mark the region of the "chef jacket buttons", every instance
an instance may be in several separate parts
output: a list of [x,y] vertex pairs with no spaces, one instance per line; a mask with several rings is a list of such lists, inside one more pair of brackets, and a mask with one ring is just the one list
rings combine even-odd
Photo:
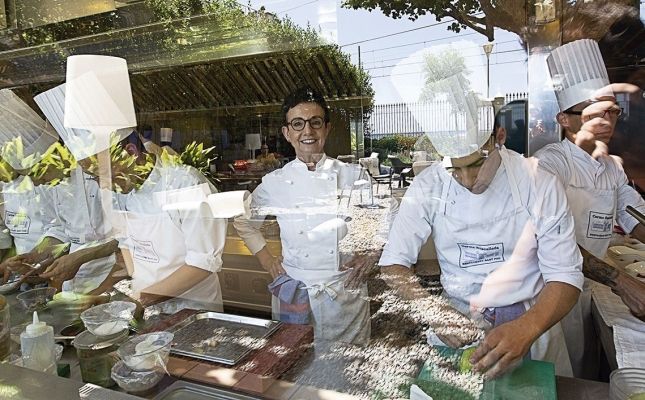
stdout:
[[309,254],[304,254],[304,257],[307,258],[309,257]]
[[301,235],[305,232],[303,230],[299,230],[298,233],[299,234]]
[[334,250],[329,250],[329,254],[334,254]]

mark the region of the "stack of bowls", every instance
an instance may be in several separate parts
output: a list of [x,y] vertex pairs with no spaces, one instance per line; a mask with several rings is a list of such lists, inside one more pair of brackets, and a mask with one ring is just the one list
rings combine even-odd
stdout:
[[128,392],[135,393],[145,392],[153,387],[163,378],[166,368],[174,335],[171,332],[155,332],[137,336],[133,338],[121,345],[117,353],[121,361],[117,362],[112,369],[112,377],[117,383],[122,388]]

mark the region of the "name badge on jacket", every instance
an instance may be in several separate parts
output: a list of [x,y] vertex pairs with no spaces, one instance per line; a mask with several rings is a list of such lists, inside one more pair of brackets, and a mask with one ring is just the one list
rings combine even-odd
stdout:
[[23,213],[18,213],[6,210],[5,213],[5,219],[6,225],[9,229],[12,234],[29,234],[30,222],[31,222],[30,217]]
[[587,238],[602,239],[611,238],[612,234],[613,222],[613,215],[611,214],[589,211],[589,222],[587,230]]
[[460,267],[465,268],[481,265],[495,263],[504,261],[504,247],[503,243],[483,244],[474,244],[458,243],[460,251],[459,263]]
[[160,261],[159,257],[155,250],[152,242],[150,241],[136,240],[138,239],[131,238],[133,245],[133,257],[142,261],[152,263],[159,263]]

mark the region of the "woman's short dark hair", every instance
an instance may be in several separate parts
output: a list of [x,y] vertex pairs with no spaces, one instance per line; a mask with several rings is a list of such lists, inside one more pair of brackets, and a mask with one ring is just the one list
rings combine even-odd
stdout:
[[287,114],[289,110],[302,103],[316,103],[324,110],[324,120],[327,124],[330,121],[329,108],[322,94],[316,90],[308,86],[304,86],[297,89],[288,96],[285,99],[282,105],[282,110],[284,121],[284,123],[287,123]]

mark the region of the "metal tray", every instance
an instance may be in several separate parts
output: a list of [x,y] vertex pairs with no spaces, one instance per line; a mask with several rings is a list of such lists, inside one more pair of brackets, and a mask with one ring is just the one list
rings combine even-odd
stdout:
[[177,381],[157,395],[153,400],[259,400],[262,398],[237,393],[229,391],[182,381]]
[[[262,347],[266,343],[266,339],[281,326],[282,322],[213,312],[203,312],[190,317],[169,329],[174,334],[173,345],[170,353],[230,365],[234,365],[250,352]],[[200,345],[210,339],[216,343]]]

